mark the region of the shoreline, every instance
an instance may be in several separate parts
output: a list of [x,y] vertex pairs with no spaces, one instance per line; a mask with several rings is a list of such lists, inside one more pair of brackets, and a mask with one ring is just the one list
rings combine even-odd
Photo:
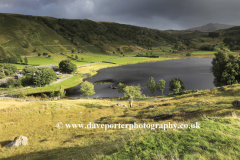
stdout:
[[[167,56],[163,55],[163,56],[149,60],[143,61],[128,62],[119,64],[104,63],[104,62],[93,64],[85,67],[81,67],[77,69],[78,74],[77,77],[80,74],[84,75],[85,74],[91,74],[91,75],[80,79],[82,80],[77,84],[72,85],[74,86],[64,88],[64,90],[66,90],[74,87],[80,84],[87,78],[89,78],[97,74],[99,70],[112,67],[116,67],[126,65],[136,64],[141,63],[147,63],[165,61],[182,59],[197,58],[207,58],[214,57],[214,55],[198,55],[189,57],[178,55],[180,56],[173,55],[169,55]],[[52,92],[46,89],[45,91],[30,92],[26,92],[26,95],[37,94]],[[22,92],[22,90],[18,90],[21,91],[13,95],[15,95],[21,92]],[[54,88],[52,91],[56,91]],[[64,80],[67,81],[68,79]],[[124,59],[128,57],[123,58]],[[74,77],[76,76],[71,76]],[[53,85],[48,85],[51,86]],[[35,89],[34,87],[33,90]],[[109,61],[111,61],[110,59]]]

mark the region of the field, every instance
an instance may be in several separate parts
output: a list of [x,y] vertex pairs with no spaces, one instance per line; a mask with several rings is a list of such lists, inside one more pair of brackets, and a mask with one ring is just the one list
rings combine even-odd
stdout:
[[[194,55],[203,55],[207,54],[212,55],[215,53],[217,53],[217,51],[195,51],[191,53]],[[232,51],[229,53],[236,54],[238,53],[236,52],[232,52]]]
[[81,83],[82,81],[83,75],[76,75],[78,76],[73,76],[69,78],[68,79],[56,84],[48,85],[44,87],[33,88],[29,89],[24,89],[13,92],[15,94],[23,93],[24,95],[29,94],[45,92],[59,91],[60,87],[64,88],[64,89],[68,88],[73,87]]
[[[240,141],[239,126],[240,128],[239,108],[233,107],[231,102],[239,99],[240,84],[232,86],[226,86],[226,91],[222,91],[218,88],[177,96],[173,99],[160,99],[163,97],[151,97],[153,100],[147,100],[135,101],[133,108],[115,106],[117,102],[113,102],[107,99],[103,100],[84,99],[74,100],[63,99],[58,101],[44,102],[1,101],[0,114],[1,114],[0,125],[0,159],[61,159],[142,159],[210,159],[240,159]],[[67,128],[64,126],[61,130],[55,126],[59,122],[66,124],[82,124],[86,125],[90,123],[95,124],[133,124],[134,121],[137,124],[173,124],[199,124],[200,128],[196,129],[179,129],[175,130],[171,129],[164,130],[160,128],[154,130],[148,129],[115,129],[87,128],[83,129],[77,128]],[[10,149],[2,147],[19,135],[23,135],[28,137],[29,145]],[[148,109],[150,103],[155,106],[153,109]],[[128,105],[128,101],[119,102]],[[164,117],[168,114],[168,118]]]

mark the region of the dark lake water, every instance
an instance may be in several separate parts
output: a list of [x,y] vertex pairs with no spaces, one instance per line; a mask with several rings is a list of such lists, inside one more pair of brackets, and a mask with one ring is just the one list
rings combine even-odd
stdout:
[[[116,86],[119,82],[123,83],[127,85],[136,85],[140,84],[143,92],[146,96],[150,96],[151,94],[146,86],[151,75],[157,83],[161,79],[166,80],[166,87],[164,90],[164,96],[173,91],[169,91],[169,83],[172,78],[180,78],[183,82],[185,86],[185,90],[193,90],[197,89],[201,90],[210,89],[215,87],[213,83],[214,77],[210,70],[212,58],[192,58],[190,59],[185,59],[165,61],[158,62],[144,63],[135,64],[103,69],[99,70],[97,74],[92,77],[85,79],[90,82],[103,81],[110,81],[113,83],[95,85],[95,90],[96,94],[88,97],[92,98],[109,97],[119,97],[123,96],[123,93],[118,93],[117,89],[113,90],[109,89],[111,85]],[[70,89],[75,90],[73,93],[67,93],[67,96],[76,98],[81,96],[81,94],[79,90],[80,86],[79,85]],[[162,95],[157,90],[153,95]]]

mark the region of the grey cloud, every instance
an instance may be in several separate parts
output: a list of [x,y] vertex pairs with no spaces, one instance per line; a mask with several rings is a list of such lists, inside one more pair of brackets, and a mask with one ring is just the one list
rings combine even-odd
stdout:
[[200,26],[209,23],[223,23],[227,24],[240,25],[238,19],[240,12],[238,8],[240,5],[240,1],[236,0],[159,0],[10,0],[0,0],[0,9],[2,12],[37,15],[44,16],[50,16],[59,18],[90,19],[96,21],[106,21],[122,23],[135,25],[159,29],[185,29]]

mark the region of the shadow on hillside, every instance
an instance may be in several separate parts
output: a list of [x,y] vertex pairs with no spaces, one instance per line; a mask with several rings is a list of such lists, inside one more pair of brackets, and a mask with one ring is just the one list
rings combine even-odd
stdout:
[[0,146],[3,147],[12,142],[13,141],[0,141]]
[[115,64],[117,63],[112,62],[104,61],[101,63],[106,63]]
[[[10,157],[1,159],[2,160],[24,160],[28,159],[41,160],[49,160],[56,159],[61,160],[72,159],[76,159],[87,160],[92,159],[98,155],[110,155],[118,151],[118,149],[122,147],[122,143],[119,141],[115,141],[111,143],[104,143],[92,145],[85,147],[76,147],[62,148],[60,147],[56,149],[41,151],[37,152],[33,152],[25,154],[19,154],[15,156]],[[20,146],[23,147],[29,147],[27,146]],[[69,142],[64,142],[67,143]]]
[[88,103],[84,104],[80,103],[78,104],[87,108],[97,108],[100,109],[107,108],[110,106],[106,106],[99,104],[92,104]]

